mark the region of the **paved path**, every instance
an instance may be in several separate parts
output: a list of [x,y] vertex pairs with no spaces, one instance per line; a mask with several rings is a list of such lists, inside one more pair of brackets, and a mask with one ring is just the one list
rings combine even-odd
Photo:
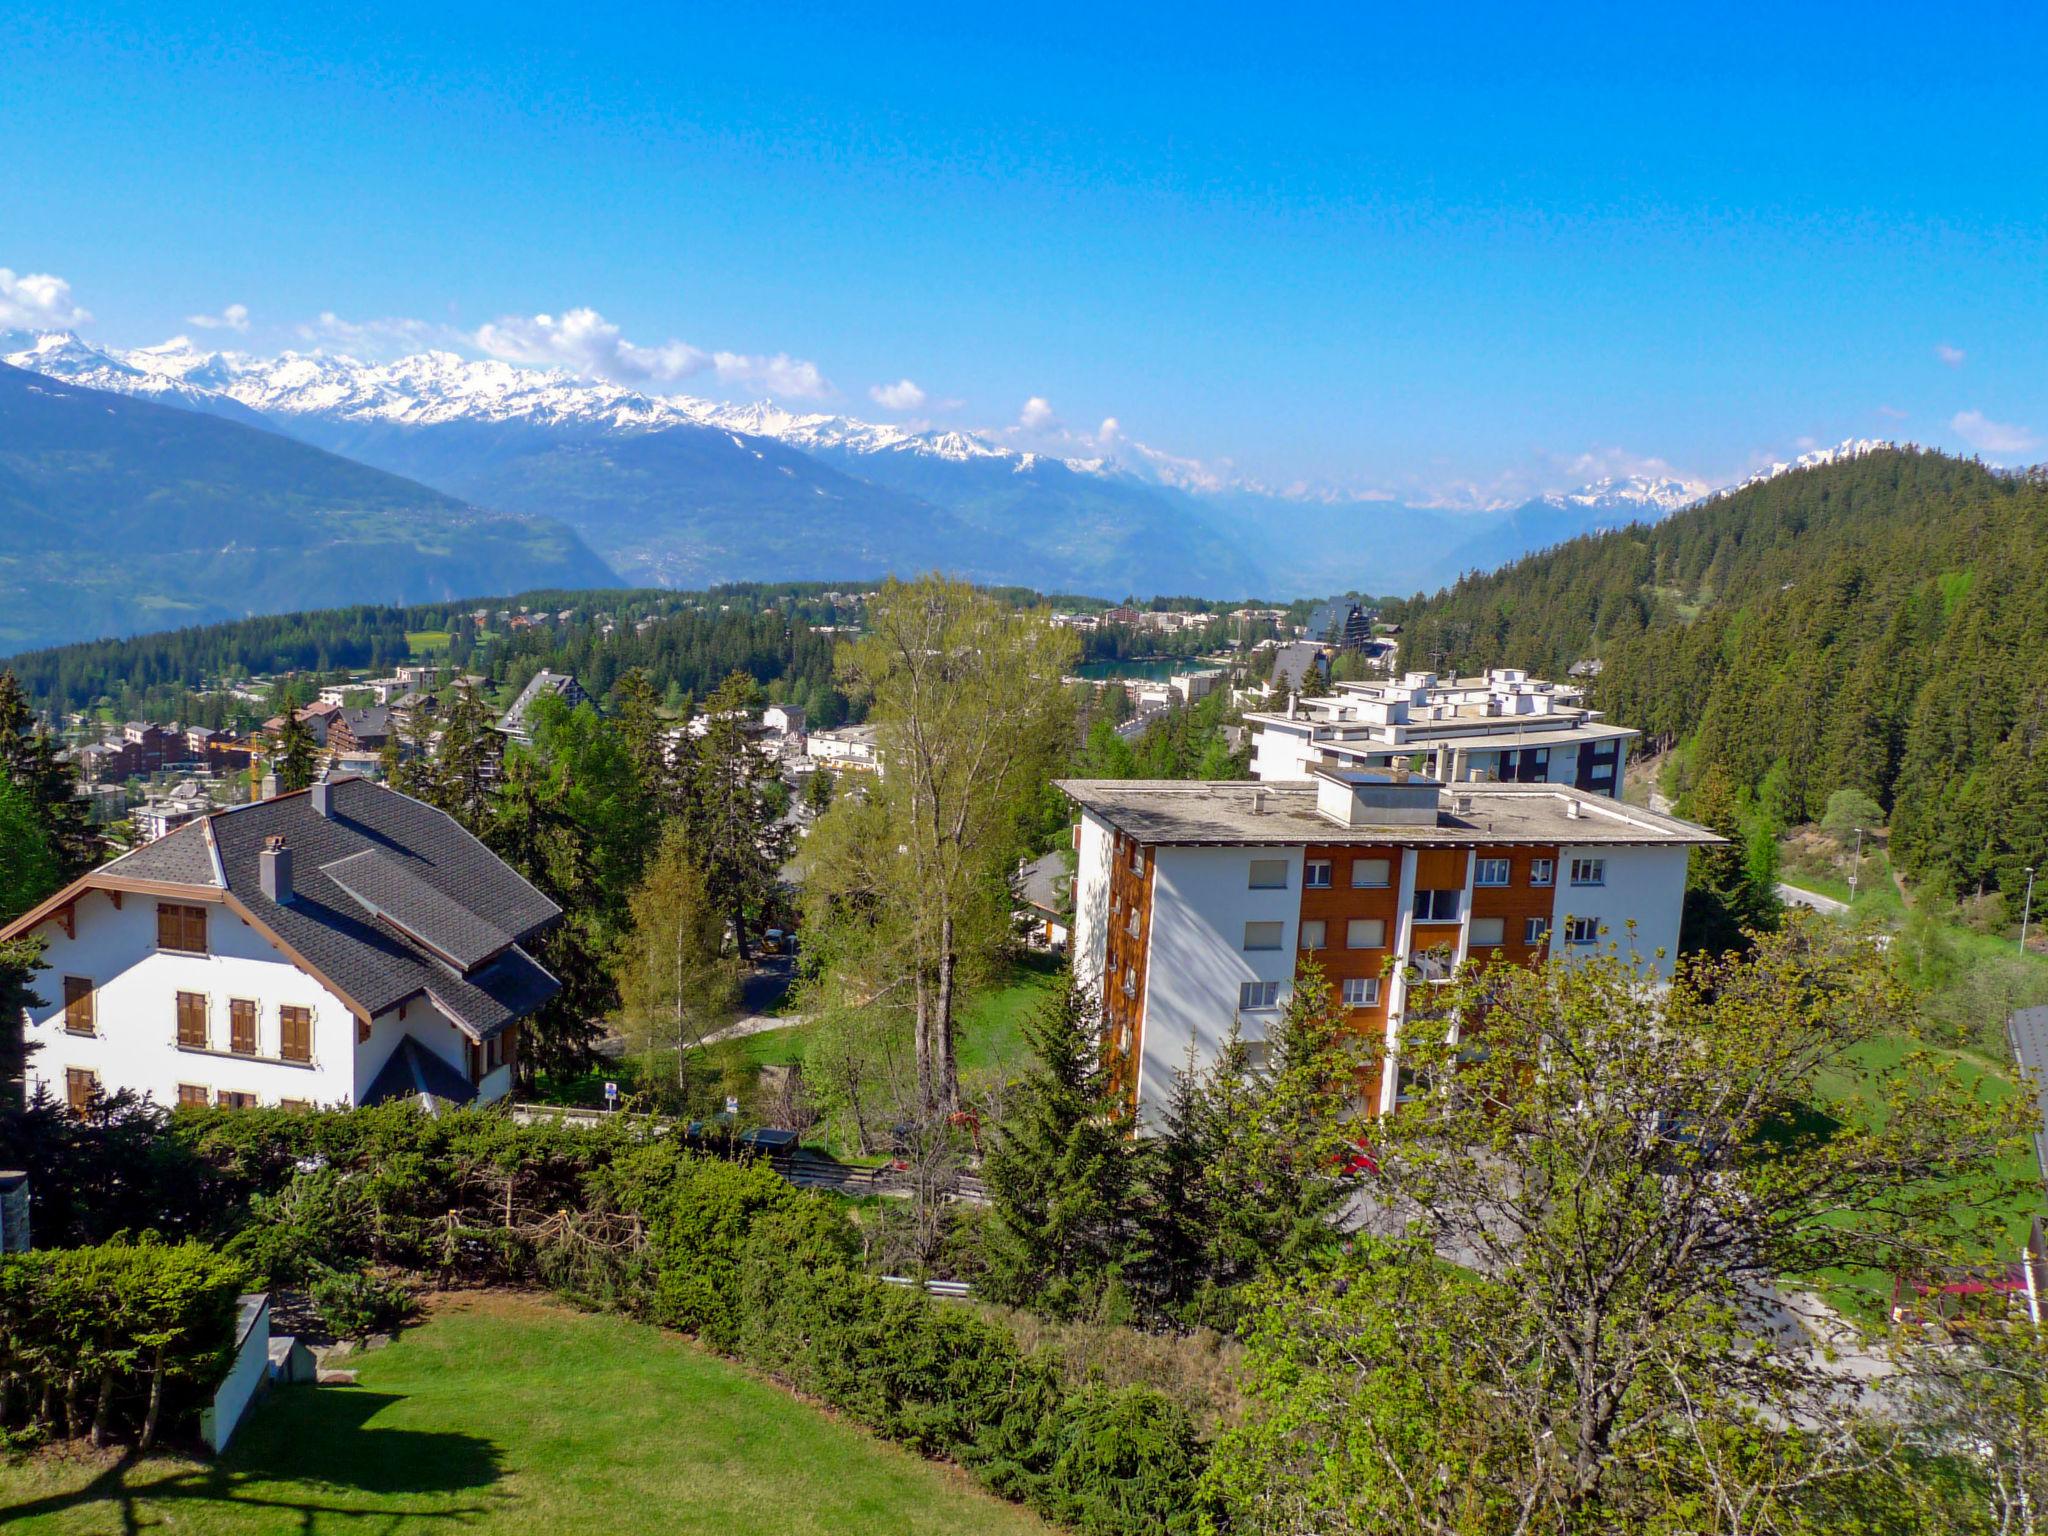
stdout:
[[1789,905],[1801,906],[1823,914],[1836,916],[1847,915],[1851,910],[1848,903],[1780,881],[1775,888],[1781,901]]

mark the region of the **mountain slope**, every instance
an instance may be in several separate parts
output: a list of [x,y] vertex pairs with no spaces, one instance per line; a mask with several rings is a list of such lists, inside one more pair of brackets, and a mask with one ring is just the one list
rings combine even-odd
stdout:
[[488,513],[422,486],[258,428],[121,394],[86,389],[0,363],[0,651],[321,604],[437,598],[549,585],[608,586],[617,578],[572,532],[553,520]]
[[1409,654],[1553,670],[1598,655],[1597,703],[1654,739],[1687,743],[1692,774],[1720,769],[1786,825],[1819,816],[1834,790],[1858,788],[1890,812],[1894,861],[1938,891],[2002,890],[2012,899],[2027,864],[2048,864],[2048,477],[1998,475],[1975,462],[1917,450],[1878,448],[1772,477],[1676,514],[1664,522],[1579,539],[1444,591],[1407,613]]

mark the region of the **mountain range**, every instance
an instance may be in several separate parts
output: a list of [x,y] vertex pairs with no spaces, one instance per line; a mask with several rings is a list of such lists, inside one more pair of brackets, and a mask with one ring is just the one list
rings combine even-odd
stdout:
[[1089,457],[1061,457],[1018,447],[999,434],[867,422],[847,416],[648,393],[570,373],[428,351],[381,364],[317,351],[264,358],[173,343],[127,351],[95,347],[69,332],[0,334],[0,357],[19,369],[272,432],[432,489],[469,507],[563,523],[624,582],[689,586],[743,579],[844,579],[939,567],[976,579],[1103,595],[1287,596],[1336,590],[1420,591],[1588,531],[1659,517],[1706,496],[1708,486],[1675,477],[1621,476],[1524,504],[1470,512],[1337,495],[1288,495],[1216,477],[1140,448]]
[[117,396],[0,363],[0,652],[75,639],[124,634],[302,608],[414,597],[421,601],[558,584],[610,584],[617,576],[559,521],[487,511],[440,492],[216,411],[173,408],[160,390]]

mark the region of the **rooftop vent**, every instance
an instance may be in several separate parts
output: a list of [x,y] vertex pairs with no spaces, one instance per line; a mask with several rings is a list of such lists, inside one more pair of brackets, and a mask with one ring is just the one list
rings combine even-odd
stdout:
[[1567,797],[1565,807],[1565,813],[1568,819],[1580,819],[1583,814],[1583,809],[1579,801],[1575,798]]

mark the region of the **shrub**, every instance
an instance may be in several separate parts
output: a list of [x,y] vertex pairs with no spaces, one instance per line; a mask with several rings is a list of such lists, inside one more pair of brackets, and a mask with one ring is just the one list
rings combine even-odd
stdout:
[[[677,1158],[651,1237],[657,1273],[654,1313],[661,1322],[696,1333],[715,1347],[731,1350],[738,1341],[742,1258],[755,1224],[773,1216],[793,1232],[804,1227],[803,1209],[823,1207],[820,1198],[796,1190],[766,1166],[685,1155]],[[807,1241],[814,1244],[827,1218],[813,1216]]]
[[1194,1532],[1198,1514],[1190,1496],[1202,1474],[1207,1457],[1187,1411],[1159,1393],[1144,1388],[1091,1385],[1065,1398],[1050,1430],[1052,1465],[1038,1481],[1032,1502],[1050,1518],[1085,1534],[1135,1531]]
[[308,1292],[316,1312],[338,1338],[362,1338],[372,1333],[392,1331],[415,1310],[412,1295],[403,1285],[377,1276],[366,1269],[327,1269],[314,1278]]
[[68,1249],[46,1249],[0,1259],[0,1428],[76,1436],[89,1429],[96,1445],[127,1428],[135,1429],[144,1448],[152,1444],[166,1408],[177,1419],[198,1406],[196,1392],[209,1391],[224,1371],[234,1342],[235,1305],[246,1279],[239,1263],[201,1244],[150,1241]]

